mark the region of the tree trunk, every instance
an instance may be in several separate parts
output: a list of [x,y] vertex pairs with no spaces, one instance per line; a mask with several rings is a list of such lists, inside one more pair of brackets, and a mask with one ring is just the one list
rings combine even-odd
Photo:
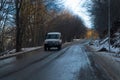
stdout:
[[21,32],[22,32],[20,24],[20,10],[22,2],[22,0],[18,1],[20,0],[15,0],[16,8],[16,52],[17,52],[21,51],[22,43],[22,36]]

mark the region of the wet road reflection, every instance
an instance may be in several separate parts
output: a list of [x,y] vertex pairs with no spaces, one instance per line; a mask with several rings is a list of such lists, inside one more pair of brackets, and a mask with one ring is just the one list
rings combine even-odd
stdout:
[[6,65],[16,61],[16,57],[12,57],[12,58],[5,59],[0,61],[0,67],[2,67]]
[[[11,72],[10,74],[3,77],[0,80],[96,80],[96,78],[93,73],[90,66],[90,63],[87,56],[85,51],[83,47],[83,46],[78,45],[74,45],[59,51],[52,51],[53,53],[48,56],[41,61],[40,56],[40,54],[37,54],[29,58],[25,58],[25,57],[21,60],[16,63],[10,65],[3,69],[9,70],[13,70],[15,72]],[[48,52],[44,53],[46,54],[50,53],[49,50]],[[33,62],[32,63],[29,61],[33,60]],[[30,64],[26,66],[29,62]],[[44,55],[43,53],[42,55]],[[20,68],[21,67],[23,68]]]
[[[32,77],[27,79],[30,80],[34,79],[37,80],[37,79],[42,80],[79,80],[79,76],[80,70],[86,68],[85,66],[88,66],[89,62],[87,61],[87,57],[85,55],[82,51],[80,47],[78,46],[73,46],[71,47],[60,57],[54,61],[50,64],[46,66],[41,70],[35,73],[37,74],[34,76],[30,76]],[[84,77],[86,77],[85,75]]]

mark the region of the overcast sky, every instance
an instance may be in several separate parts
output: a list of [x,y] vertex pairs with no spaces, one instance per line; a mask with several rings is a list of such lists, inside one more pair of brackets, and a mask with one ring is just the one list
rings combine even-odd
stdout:
[[92,8],[92,4],[91,0],[57,0],[58,3],[63,5],[61,6],[65,8],[64,9],[70,12],[71,13],[69,14],[76,15],[81,18],[86,26],[86,27],[91,28],[92,28],[93,24],[92,23],[92,18],[90,14],[90,12],[88,12],[88,7],[89,9]]

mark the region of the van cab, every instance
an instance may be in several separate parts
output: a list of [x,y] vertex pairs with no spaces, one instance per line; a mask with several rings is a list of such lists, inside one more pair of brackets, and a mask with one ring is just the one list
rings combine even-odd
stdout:
[[46,51],[51,49],[49,48],[56,47],[57,47],[58,50],[60,50],[62,45],[61,33],[59,32],[50,32],[46,34],[44,44],[44,50]]

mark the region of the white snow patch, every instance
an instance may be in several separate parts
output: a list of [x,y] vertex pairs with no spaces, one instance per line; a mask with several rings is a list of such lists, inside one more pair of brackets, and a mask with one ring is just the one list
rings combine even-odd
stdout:
[[[22,51],[19,52],[25,52],[35,50],[43,47],[41,46],[37,46],[39,47],[34,47],[26,48],[22,48]],[[12,49],[14,50],[9,51],[5,54],[1,55],[3,56],[7,56],[7,55],[16,53],[16,49]]]
[[[103,40],[101,42],[100,40],[96,40],[92,41],[94,48],[99,51],[100,49],[105,48],[108,52],[109,50],[109,48],[108,37]],[[110,45],[110,52],[116,53],[120,54],[120,48],[119,47],[115,47],[112,45]],[[120,43],[118,42],[120,41],[119,38],[117,42],[116,40],[116,43]],[[120,44],[118,44],[118,45],[119,45]]]
[[[118,48],[112,48],[111,46],[111,51],[113,52],[109,52],[103,51],[98,53],[101,53],[101,55],[105,56],[110,58],[114,61],[120,62],[120,49]],[[108,46],[107,43],[99,47],[97,47],[94,45],[90,46],[94,49],[93,50],[97,52],[98,51],[103,47],[107,49],[108,49],[107,46]],[[115,52],[116,52],[116,53],[115,54]]]
[[39,47],[34,47],[26,48],[22,48],[22,51],[29,51],[37,49],[42,48],[42,46],[37,46]]

